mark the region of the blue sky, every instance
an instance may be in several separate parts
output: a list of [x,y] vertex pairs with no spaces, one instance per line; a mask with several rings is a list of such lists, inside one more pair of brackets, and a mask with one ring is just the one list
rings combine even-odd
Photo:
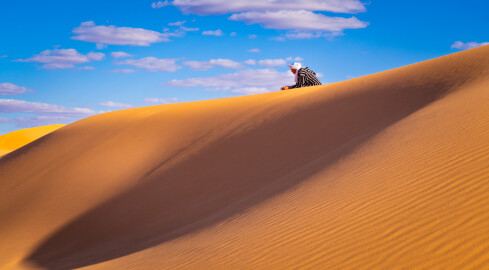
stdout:
[[281,0],[267,1],[259,0],[237,1],[215,0],[121,1],[59,1],[3,1],[0,5],[0,26],[2,37],[0,44],[0,135],[22,128],[61,123],[69,123],[95,114],[132,107],[238,96],[278,90],[281,86],[294,84],[293,77],[286,65],[296,60],[318,73],[323,84],[337,82],[398,67],[486,44],[489,40],[489,2],[480,0],[468,1],[396,1],[374,0],[367,2],[355,0],[305,0],[301,1]]

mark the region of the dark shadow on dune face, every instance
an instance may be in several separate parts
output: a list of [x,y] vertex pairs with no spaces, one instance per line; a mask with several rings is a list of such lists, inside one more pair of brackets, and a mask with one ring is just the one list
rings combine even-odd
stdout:
[[[156,168],[142,180],[139,185],[86,213],[52,235],[26,259],[48,269],[69,269],[87,266],[127,255],[162,243],[212,225],[263,201],[292,187],[352,151],[370,137],[436,99],[453,86],[445,81],[425,82],[421,85],[405,80],[401,83],[393,81],[383,85],[378,83],[361,86],[362,91],[356,91],[326,100],[316,100],[308,106],[297,109],[278,121],[272,120],[261,123],[253,129],[223,138],[185,160],[170,168]],[[322,157],[322,164],[304,169],[299,169]],[[275,106],[287,106],[287,104],[276,104]]]
[[52,134],[50,134],[57,131],[53,131],[53,132],[47,134],[27,144],[8,153],[1,157],[0,158],[0,164],[5,163],[18,157],[29,151],[31,149],[45,142]]

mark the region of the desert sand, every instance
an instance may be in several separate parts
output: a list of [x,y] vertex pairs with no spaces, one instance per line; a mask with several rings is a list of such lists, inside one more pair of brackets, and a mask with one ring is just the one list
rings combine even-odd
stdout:
[[28,128],[14,131],[0,136],[0,157],[29,143],[35,140],[64,126],[66,126],[62,124],[55,125],[50,125],[38,127]]
[[481,269],[489,267],[489,47],[483,46],[387,71],[327,85],[247,96],[127,109],[93,116],[68,125],[4,156],[0,161],[0,267],[4,269],[287,269],[303,268],[316,269]]

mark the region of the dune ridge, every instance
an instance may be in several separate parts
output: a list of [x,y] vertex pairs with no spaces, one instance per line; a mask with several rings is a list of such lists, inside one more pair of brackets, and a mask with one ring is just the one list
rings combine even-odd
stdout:
[[38,127],[28,128],[14,131],[0,136],[0,157],[29,143],[41,137],[62,127],[66,125],[63,124],[57,124],[53,125],[50,125]]
[[0,161],[0,268],[92,269],[219,268],[326,268],[330,269],[407,268],[482,268],[488,266],[489,235],[487,190],[489,175],[489,111],[486,104],[489,99],[489,45],[334,84],[257,95],[128,109],[89,117],[69,125],[4,156]]

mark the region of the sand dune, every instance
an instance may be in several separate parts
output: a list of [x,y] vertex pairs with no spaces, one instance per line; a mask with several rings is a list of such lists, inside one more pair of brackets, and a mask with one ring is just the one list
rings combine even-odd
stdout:
[[0,266],[6,269],[72,269],[263,269],[268,268],[358,269],[433,268],[452,269],[489,267],[489,64],[489,45],[384,72],[328,85],[248,96],[128,109],[94,116],[71,124],[5,156],[0,161]]
[[38,127],[30,128],[19,130],[6,134],[0,136],[0,157],[33,141],[66,125],[62,124],[55,125],[50,125]]

